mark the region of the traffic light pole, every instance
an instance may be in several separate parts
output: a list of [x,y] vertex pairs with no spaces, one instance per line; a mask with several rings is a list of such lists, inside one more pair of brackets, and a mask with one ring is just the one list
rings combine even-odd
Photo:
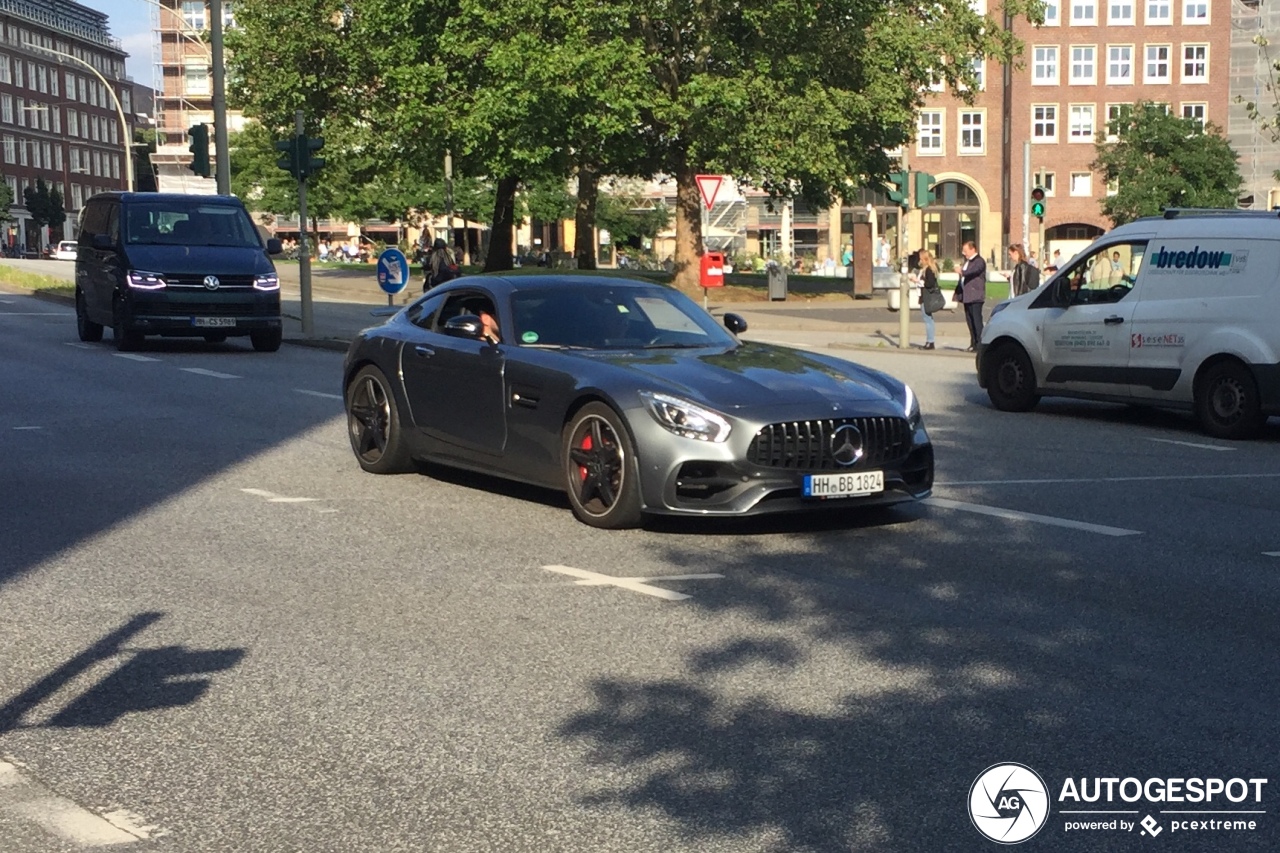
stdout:
[[[310,255],[307,238],[306,175],[298,179],[299,195],[299,272],[302,332],[304,337],[311,338],[314,334],[314,323],[311,280]],[[295,114],[295,128],[297,137],[302,137],[305,133],[304,111],[298,109]]]
[[[899,285],[900,302],[899,313],[899,348],[906,349],[910,346],[909,324],[910,320],[910,290],[906,260],[909,253],[909,245],[907,233],[907,217],[911,208],[911,197],[914,190],[914,183],[909,169],[907,157],[907,147],[904,143],[901,166],[906,178],[900,223],[901,239]],[[876,252],[876,247],[872,246],[872,251]]]
[[[1041,260],[1041,269],[1049,264],[1049,258],[1045,244],[1045,229],[1043,215],[1039,219],[1038,249]],[[1044,187],[1045,177],[1044,169],[1041,169],[1038,174],[1037,186]]]
[[223,39],[222,0],[210,0],[211,28],[211,51],[215,147],[216,155],[215,164],[216,190],[219,195],[230,195],[230,182],[227,113],[225,86],[225,71],[223,51]]
[[[1025,251],[1030,254],[1030,205],[1029,201],[1031,192],[1031,145],[1030,140],[1024,140],[1023,157],[1024,210],[1022,220],[1022,240]],[[1042,253],[1042,246],[1038,250]]]

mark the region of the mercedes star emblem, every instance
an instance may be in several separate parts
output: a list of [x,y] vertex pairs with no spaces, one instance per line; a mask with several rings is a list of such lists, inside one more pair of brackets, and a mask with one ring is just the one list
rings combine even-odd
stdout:
[[830,443],[833,457],[839,465],[847,467],[853,465],[862,458],[864,452],[861,432],[854,425],[846,424],[837,428],[831,436]]
[[208,290],[215,290],[219,288],[220,282],[216,276],[210,275],[204,278],[203,283]]

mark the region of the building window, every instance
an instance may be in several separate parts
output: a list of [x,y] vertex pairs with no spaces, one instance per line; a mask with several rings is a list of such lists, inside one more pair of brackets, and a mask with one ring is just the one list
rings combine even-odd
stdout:
[[5,123],[14,124],[13,103],[12,95],[5,94],[0,97],[0,119]]
[[185,94],[206,95],[211,92],[207,65],[201,64],[189,64],[184,67],[185,83]]
[[960,128],[959,153],[964,154],[982,154],[984,150],[984,113],[980,111],[961,111],[958,116]]
[[27,115],[26,103],[23,98],[18,98],[16,101],[16,122],[18,126],[23,127],[27,125]]
[[1077,142],[1092,143],[1094,140],[1095,104],[1074,104],[1069,106],[1069,142]]
[[49,78],[49,73],[48,68],[42,66],[39,69],[38,75],[39,83],[39,90],[41,93],[48,94]]
[[61,135],[62,131],[61,110],[59,107],[52,107],[50,111],[52,118],[52,129],[55,134]]
[[80,209],[83,205],[83,194],[81,185],[77,184],[72,184],[71,187],[72,209]]
[[976,58],[972,60],[972,66],[975,79],[975,91],[985,91],[985,61],[981,58]]
[[86,80],[82,77],[76,77],[76,82],[77,100],[82,103],[87,103]]
[[70,99],[74,97],[75,89],[75,76],[72,72],[67,71],[64,78],[65,82],[65,90],[67,99]]
[[1117,178],[1107,182],[1105,190],[1107,196],[1113,196],[1119,193],[1119,179]]
[[1182,117],[1188,119],[1192,119],[1198,122],[1202,129],[1206,123],[1207,103],[1182,103]]
[[1131,105],[1122,103],[1120,104],[1106,104],[1106,118],[1107,122],[1105,138],[1107,142],[1114,142],[1118,141],[1118,123],[1124,121],[1131,112]]
[[205,0],[182,0],[181,8],[184,21],[188,29],[201,30],[206,29],[206,15]]
[[229,0],[224,0],[222,7],[224,29],[234,28],[236,24],[234,16],[234,3]]
[[121,103],[123,111],[127,114],[131,114],[133,112],[131,102],[131,94],[128,89],[124,89],[120,94]]
[[1184,2],[1183,13],[1183,25],[1201,25],[1209,23],[1208,4],[1205,0],[1188,0],[1188,2]]
[[4,83],[8,84],[12,83],[12,78],[10,60],[8,55],[0,54],[0,83]]
[[94,142],[102,141],[100,134],[100,127],[99,122],[95,116],[94,119],[91,123],[91,137]]
[[1092,46],[1071,46],[1071,58],[1070,83],[1074,85],[1092,85],[1096,83],[1096,48]]
[[918,117],[917,154],[943,154],[943,113],[939,111],[922,111]]
[[1113,45],[1108,47],[1108,61],[1107,84],[1131,84],[1133,80],[1132,57],[1134,48],[1130,45]]
[[1057,142],[1057,134],[1056,126],[1057,120],[1057,105],[1033,105],[1032,110],[1033,123],[1032,132],[1032,140],[1038,142]]
[[1070,196],[1092,196],[1092,174],[1089,172],[1072,172],[1070,176]]
[[1040,186],[1045,192],[1046,196],[1051,197],[1055,195],[1054,189],[1055,185],[1055,173],[1051,172],[1042,172]]
[[1096,16],[1096,7],[1095,0],[1072,0],[1071,5],[1071,23],[1073,26],[1088,25],[1093,25],[1097,23]]
[[79,136],[78,114],[75,110],[67,110],[67,116],[68,136]]
[[88,140],[90,136],[90,122],[88,114],[83,111],[79,112],[80,118],[81,137],[86,140]]
[[50,90],[52,95],[56,97],[60,96],[59,85],[59,79],[57,71],[55,70],[50,73]]
[[[58,171],[62,171],[64,167],[64,159],[62,146],[59,144],[54,150],[54,155],[55,163],[54,168]],[[65,200],[65,193],[63,192],[62,194]]]
[[1151,25],[1172,24],[1171,4],[1171,0],[1147,0],[1146,11],[1146,24]]
[[1183,60],[1182,83],[1207,83],[1207,59],[1208,45],[1202,44],[1183,44]]
[[1055,46],[1035,46],[1033,50],[1033,85],[1058,85],[1058,64],[1059,48]]
[[1059,4],[1054,0],[1048,0],[1044,5],[1044,26],[1060,26],[1059,11]]
[[1108,7],[1108,23],[1112,25],[1132,25],[1134,22],[1134,8],[1133,4],[1134,0],[1110,0]]
[[1143,81],[1147,84],[1166,84],[1170,82],[1170,55],[1171,45],[1147,45],[1145,49],[1146,53],[1145,76]]
[[19,165],[24,166],[29,166],[28,153],[28,140],[19,140],[18,145]]

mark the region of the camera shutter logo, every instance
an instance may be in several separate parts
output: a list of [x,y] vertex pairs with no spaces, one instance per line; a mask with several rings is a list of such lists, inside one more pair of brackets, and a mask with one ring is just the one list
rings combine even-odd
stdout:
[[209,275],[204,278],[203,283],[206,288],[211,291],[216,290],[220,287],[220,281],[215,275]]
[[1031,838],[1043,827],[1049,814],[1049,797],[1047,787],[1037,772],[1026,766],[1016,763],[1002,763],[991,766],[976,778],[970,790],[968,805],[970,817],[976,829],[989,840],[1003,844],[1016,844]]
[[832,434],[830,440],[830,445],[833,457],[837,464],[847,467],[853,465],[864,456],[863,438],[861,433],[854,425],[846,424],[837,428]]

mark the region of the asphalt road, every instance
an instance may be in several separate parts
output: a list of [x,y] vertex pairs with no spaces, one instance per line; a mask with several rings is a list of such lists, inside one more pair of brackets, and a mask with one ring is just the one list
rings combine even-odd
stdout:
[[[362,474],[348,449],[337,386],[341,354],[296,346],[260,355],[242,343],[157,342],[126,358],[106,344],[78,344],[70,309],[21,296],[0,295],[0,851],[77,851],[129,836],[117,849],[222,853],[257,851],[937,851],[998,849],[977,833],[966,807],[974,778],[997,761],[1034,767],[1050,787],[1052,813],[1027,850],[1277,850],[1276,796],[1280,550],[1280,420],[1257,443],[1231,444],[1204,438],[1187,417],[1055,400],[1024,416],[992,411],[964,359],[865,352],[856,356],[914,384],[939,454],[936,503],[892,510],[724,523],[663,522],[638,531],[603,533],[576,523],[559,495],[438,469],[394,478]],[[1162,832],[1068,831],[1059,792],[1067,777],[1268,778],[1261,803],[1111,804],[1129,822],[1152,814]],[[1164,809],[1257,810],[1255,831],[1175,832]],[[549,565],[638,579],[691,597],[672,601],[613,584],[581,585]]]

